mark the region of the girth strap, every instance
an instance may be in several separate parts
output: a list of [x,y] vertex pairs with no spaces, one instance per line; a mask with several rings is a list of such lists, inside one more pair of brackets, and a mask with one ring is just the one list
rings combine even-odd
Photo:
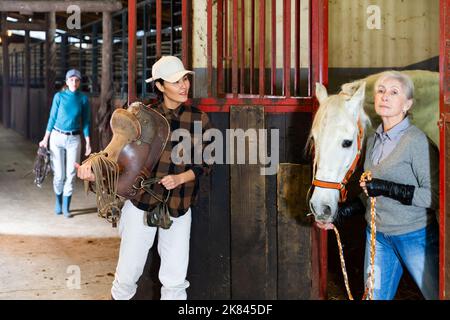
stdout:
[[152,211],[147,212],[147,223],[149,226],[160,227],[164,229],[169,229],[172,224],[169,213],[167,204],[170,197],[171,191],[169,190],[165,199],[163,199],[156,194],[151,188],[151,187],[162,180],[159,178],[151,178],[145,179],[141,176],[137,179],[141,182],[138,182],[138,186],[133,185],[133,188],[137,189],[141,189],[148,193],[157,200],[160,202]]

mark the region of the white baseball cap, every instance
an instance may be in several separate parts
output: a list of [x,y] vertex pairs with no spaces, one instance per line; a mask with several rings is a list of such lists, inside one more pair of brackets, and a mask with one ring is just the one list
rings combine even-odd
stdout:
[[152,67],[152,77],[144,81],[148,83],[158,79],[162,79],[172,83],[176,82],[181,79],[184,75],[189,74],[194,74],[194,72],[185,69],[183,64],[181,60],[174,56],[162,56]]

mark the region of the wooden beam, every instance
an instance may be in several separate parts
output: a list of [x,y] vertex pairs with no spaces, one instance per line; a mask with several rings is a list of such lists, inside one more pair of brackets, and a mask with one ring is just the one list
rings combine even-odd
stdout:
[[6,25],[6,29],[9,30],[16,30],[35,31],[46,31],[47,29],[45,24],[35,23],[29,22],[31,23],[15,22],[16,23],[11,22],[7,22]]
[[137,41],[136,37],[137,23],[137,0],[130,0],[128,3],[128,105],[137,100],[136,79],[136,61],[137,57],[136,50]]
[[31,66],[30,38],[30,30],[25,31],[24,46],[25,44],[24,51],[25,55],[24,78],[25,97],[26,119],[26,137],[31,139],[31,128],[30,123],[31,123],[30,100]]
[[103,12],[102,27],[102,37],[103,41],[102,46],[102,59],[101,82],[100,105],[97,114],[97,127],[99,131],[99,143],[100,149],[105,148],[111,139],[111,132],[109,122],[114,108],[112,101],[114,95],[112,75],[112,54],[113,50],[112,29],[112,17],[110,12]]
[[110,12],[117,11],[122,9],[122,2],[113,0],[81,1],[68,1],[58,0],[34,1],[0,0],[0,11],[7,12],[20,12],[25,14],[35,12],[66,12],[68,7],[74,5],[79,7],[82,12]]
[[[2,62],[3,67],[2,98],[2,123],[5,128],[9,128],[11,124],[10,122],[11,114],[11,108],[10,103],[11,99],[10,84],[10,71],[9,56],[8,47],[9,41],[7,33],[7,29],[2,27],[1,30],[2,47],[3,63]],[[2,12],[1,16],[1,20],[2,26],[6,24],[6,14]]]
[[48,29],[46,35],[46,48],[45,52],[46,60],[46,80],[47,106],[48,110],[45,111],[51,112],[50,110],[53,98],[54,92],[56,73],[55,69],[56,61],[56,45],[55,41],[56,31],[56,17],[55,12],[49,12],[47,17],[48,21]]

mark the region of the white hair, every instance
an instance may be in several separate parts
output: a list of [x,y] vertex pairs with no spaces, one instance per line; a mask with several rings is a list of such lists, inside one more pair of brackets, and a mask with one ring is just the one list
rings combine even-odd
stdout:
[[374,85],[374,92],[376,92],[378,87],[380,83],[387,79],[393,79],[398,81],[402,85],[404,93],[408,100],[410,100],[414,98],[414,84],[411,78],[407,75],[398,71],[393,70],[389,70],[389,71],[382,72],[377,80]]

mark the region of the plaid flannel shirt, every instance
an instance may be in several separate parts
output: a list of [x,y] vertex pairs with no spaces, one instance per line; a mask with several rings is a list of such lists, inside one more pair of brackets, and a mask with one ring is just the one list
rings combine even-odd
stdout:
[[[201,156],[201,163],[194,163],[194,150],[201,150],[202,154],[206,144],[204,141],[200,148],[194,148],[194,143],[199,143],[194,134],[195,130],[194,122],[201,123],[201,131],[202,135],[208,129],[212,127],[207,114],[195,107],[183,105],[174,110],[167,109],[162,102],[161,104],[152,106],[152,108],[164,115],[170,124],[171,134],[159,161],[154,168],[151,176],[159,178],[169,175],[173,175],[182,173],[191,169],[195,175],[195,180],[181,185],[171,191],[168,203],[169,214],[173,217],[179,217],[185,214],[191,205],[195,203],[199,187],[199,177],[204,174],[209,174],[211,169],[209,165],[204,162],[203,156]],[[172,133],[178,129],[184,129],[191,134],[191,160],[190,164],[175,164],[171,159],[172,150],[179,144],[181,140],[171,141]],[[133,204],[138,208],[145,211],[152,211],[160,202],[155,197],[146,192],[137,200],[132,200]],[[152,186],[152,191],[161,199],[166,199],[168,192],[163,185],[157,183]]]

